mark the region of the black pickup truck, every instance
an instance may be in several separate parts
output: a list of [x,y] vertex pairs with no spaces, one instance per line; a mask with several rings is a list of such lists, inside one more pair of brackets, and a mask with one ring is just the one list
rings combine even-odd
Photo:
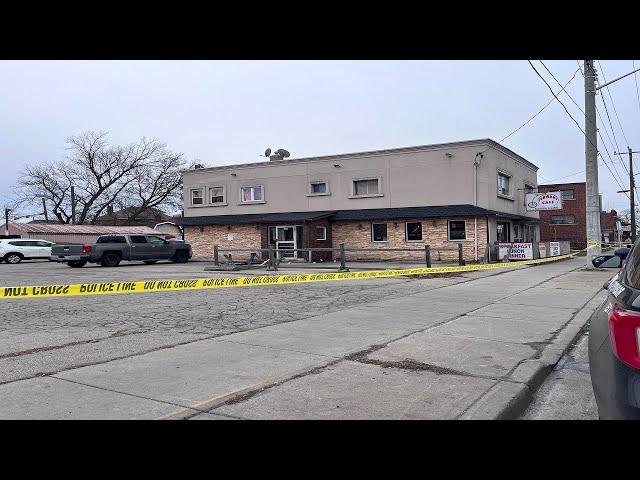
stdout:
[[99,263],[103,266],[110,267],[118,266],[122,260],[129,261],[142,261],[147,264],[152,264],[160,260],[169,260],[175,263],[186,263],[192,256],[191,245],[180,241],[169,241],[157,235],[125,234],[123,235],[106,235],[100,236],[95,244],[57,244],[52,246],[50,260],[57,262],[65,262],[68,266],[76,268],[81,267],[89,263]]

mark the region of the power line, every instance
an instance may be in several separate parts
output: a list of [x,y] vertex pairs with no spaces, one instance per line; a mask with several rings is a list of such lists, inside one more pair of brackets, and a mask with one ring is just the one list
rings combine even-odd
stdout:
[[[568,116],[570,117],[587,140],[597,151],[597,147],[593,143],[587,136],[586,133],[575,119],[568,110],[564,104],[557,96],[549,84],[546,80],[538,71],[530,60],[528,60],[530,65],[538,76],[542,79],[545,84],[553,94],[555,98],[563,107]],[[600,153],[600,157],[605,161],[605,165],[618,185],[620,186],[621,190],[624,190],[618,179],[613,172],[604,159]]]
[[[630,144],[627,139],[620,121],[611,92],[609,87],[607,84],[606,88],[609,94],[609,96],[611,100],[612,106],[622,133],[628,148]],[[603,80],[607,83],[603,68],[600,61],[598,59],[598,64],[603,77]],[[603,100],[604,102],[604,96],[602,96]]]
[[[615,162],[608,150],[606,143],[599,132],[597,130],[597,125],[596,127],[596,131],[600,138],[604,147],[606,153],[614,169],[619,181],[622,182],[620,173],[618,171],[615,165]],[[581,112],[587,118],[584,111],[580,106],[566,90],[565,93],[574,104]],[[542,60],[538,60],[558,84],[559,84],[559,81]],[[621,159],[619,159],[622,164],[624,169],[624,164]],[[586,119],[589,120],[591,123],[591,119]]]
[[[635,71],[634,73],[634,79],[636,88],[636,92],[638,101],[639,109],[640,107],[640,95],[637,78]],[[632,62],[634,70],[635,70],[635,62],[633,59]]]

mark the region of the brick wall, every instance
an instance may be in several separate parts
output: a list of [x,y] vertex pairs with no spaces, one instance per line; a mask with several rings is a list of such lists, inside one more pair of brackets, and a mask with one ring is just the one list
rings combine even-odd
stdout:
[[[540,240],[544,242],[558,240],[567,240],[571,242],[571,248],[586,249],[586,183],[570,183],[568,184],[540,185],[537,190],[542,193],[572,189],[574,192],[574,200],[563,199],[563,208],[559,210],[540,211]],[[556,215],[573,215],[575,218],[575,224],[551,224],[551,218]]]
[[[246,225],[232,225],[229,229],[226,225],[184,226],[185,242],[192,244],[193,256],[194,259],[206,260],[213,260],[213,246],[218,245],[230,248],[260,248],[261,244],[261,231],[257,228],[256,224],[250,224]],[[249,259],[250,253],[239,252],[237,253],[232,253],[233,257],[241,261]],[[233,240],[228,240],[228,234],[233,234]],[[220,258],[222,261],[222,253]]]
[[[458,257],[457,248],[458,243],[463,243],[463,255],[466,261],[475,261],[474,238],[474,217],[452,219],[452,220],[466,220],[466,241],[447,241],[448,234],[447,219],[401,219],[389,221],[361,221],[337,222],[332,225],[333,247],[337,248],[340,243],[344,243],[345,247],[388,248],[416,248],[420,252],[346,252],[347,259],[356,260],[403,260],[425,262],[424,245],[428,243],[431,247],[432,260],[457,261]],[[487,236],[486,217],[478,217],[477,221],[478,235],[478,255],[480,260],[484,254]],[[422,223],[423,241],[407,241],[405,235],[406,222],[418,222]],[[387,223],[387,242],[372,242],[371,237],[371,223]],[[438,251],[439,248],[456,249],[455,251]]]

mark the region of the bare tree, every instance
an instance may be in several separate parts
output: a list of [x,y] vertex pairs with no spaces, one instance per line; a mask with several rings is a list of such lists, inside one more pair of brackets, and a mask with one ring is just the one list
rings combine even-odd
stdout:
[[180,193],[181,185],[181,172],[187,165],[182,155],[169,151],[165,143],[144,138],[137,142],[122,146],[109,145],[106,132],[86,132],[67,139],[67,155],[64,160],[25,167],[18,180],[17,190],[22,203],[38,205],[44,197],[48,209],[62,223],[71,223],[72,217],[71,186],[75,191],[77,224],[94,223],[105,211],[109,205],[127,205],[138,216],[150,208],[172,207]]

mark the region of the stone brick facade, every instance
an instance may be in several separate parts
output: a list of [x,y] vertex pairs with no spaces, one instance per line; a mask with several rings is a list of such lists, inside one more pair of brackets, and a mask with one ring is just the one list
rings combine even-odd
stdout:
[[[463,255],[466,261],[475,261],[474,222],[474,217],[463,217],[450,220],[466,220],[466,240],[448,240],[448,219],[437,218],[421,219],[403,219],[372,221],[361,221],[337,222],[332,225],[333,239],[333,247],[337,249],[340,243],[344,243],[346,247],[375,248],[416,248],[419,252],[347,252],[346,257],[352,260],[403,260],[421,262],[425,261],[424,245],[430,244],[433,261],[458,261],[458,242],[463,244]],[[477,217],[478,247],[478,259],[483,257],[487,240],[487,222],[486,217]],[[422,222],[422,241],[407,241],[405,231],[407,222],[418,222]],[[372,223],[387,223],[387,242],[372,242]]]
[[[261,232],[257,224],[247,224],[245,225],[216,225],[194,226],[184,226],[185,241],[192,245],[193,255],[193,259],[206,260],[213,260],[213,246],[218,245],[229,248],[259,248],[261,244]],[[232,254],[233,258],[242,261],[250,259],[250,253],[239,252]],[[229,233],[234,237],[231,241],[229,238]]]

